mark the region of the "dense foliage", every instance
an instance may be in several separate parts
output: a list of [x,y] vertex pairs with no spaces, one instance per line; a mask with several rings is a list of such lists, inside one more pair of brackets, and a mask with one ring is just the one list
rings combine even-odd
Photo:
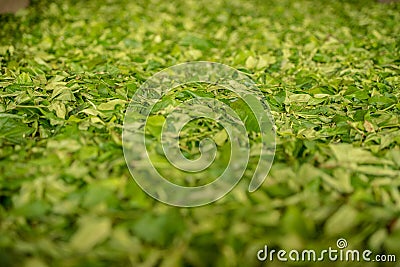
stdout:
[[[275,248],[297,249],[334,247],[338,238],[346,238],[350,247],[397,255],[400,261],[400,66],[400,4],[379,4],[375,1],[238,1],[127,1],[33,1],[30,7],[14,15],[0,15],[0,266],[259,266],[255,253],[265,245]],[[262,91],[271,108],[277,126],[277,152],[273,167],[261,189],[251,194],[246,191],[251,174],[247,172],[241,183],[227,196],[214,204],[192,209],[170,207],[148,197],[131,178],[123,157],[121,137],[125,108],[136,89],[151,75],[174,64],[196,60],[205,60],[223,63],[247,73]],[[185,128],[189,135],[200,138],[206,133],[222,144],[227,141],[216,125],[203,121]],[[199,88],[188,88],[165,100],[170,104],[178,103]],[[195,139],[186,140],[188,156],[197,153]],[[224,95],[212,90],[210,94],[219,99]],[[281,266],[277,261],[270,266]]]

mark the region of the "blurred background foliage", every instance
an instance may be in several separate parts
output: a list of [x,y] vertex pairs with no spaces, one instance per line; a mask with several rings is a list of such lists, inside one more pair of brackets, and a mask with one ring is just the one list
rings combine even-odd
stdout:
[[[335,246],[338,238],[346,238],[350,248],[400,255],[400,115],[400,52],[400,7],[399,3],[383,4],[372,1],[255,1],[160,1],[116,1],[43,1],[35,1],[25,10],[0,16],[0,266],[260,266],[255,253],[265,245],[277,249],[324,249]],[[277,129],[277,149],[275,162],[266,182],[253,194],[246,192],[251,173],[247,172],[241,183],[227,196],[214,204],[192,209],[170,207],[148,197],[133,181],[125,164],[121,144],[122,123],[126,106],[136,89],[151,75],[174,64],[196,60],[205,60],[223,63],[247,73],[262,91],[272,110]],[[285,266],[277,261],[270,266]]]

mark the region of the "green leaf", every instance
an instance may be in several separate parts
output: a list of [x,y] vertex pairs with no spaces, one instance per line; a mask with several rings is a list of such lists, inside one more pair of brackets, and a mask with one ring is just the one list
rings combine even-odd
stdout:
[[6,140],[13,143],[24,143],[29,136],[34,130],[34,129],[25,124],[20,120],[16,119],[11,116],[7,115],[9,114],[0,113],[0,139]]
[[309,231],[314,229],[310,229],[306,222],[306,219],[302,213],[298,208],[292,206],[287,209],[284,214],[282,219],[282,223],[284,228],[286,232],[291,233],[295,233],[301,236],[307,237],[310,233],[311,232]]
[[184,226],[182,222],[176,212],[171,212],[164,214],[158,215],[146,214],[139,219],[134,225],[133,229],[136,235],[143,239],[143,240],[161,245],[165,245],[171,242],[174,237],[184,231]]
[[147,131],[153,136],[159,138],[161,137],[162,128],[166,119],[165,118],[164,116],[160,115],[154,115],[148,117],[146,125],[146,131]]
[[206,50],[210,48],[214,47],[214,44],[208,40],[191,35],[186,35],[180,42],[180,44],[184,46],[191,46],[194,48],[201,50]]
[[[258,122],[252,110],[246,103],[246,102],[241,99],[240,99],[230,103],[231,108],[238,114],[240,118],[244,123],[246,128],[249,132],[253,131],[254,132],[260,132]],[[260,104],[256,104],[251,107],[256,108],[260,105]],[[260,110],[256,110],[256,112],[258,111]]]
[[22,206],[17,208],[14,212],[14,214],[19,216],[23,216],[27,218],[40,218],[41,216],[45,216],[45,215],[50,209],[50,204],[46,202],[41,200],[37,200],[37,201],[30,202]]

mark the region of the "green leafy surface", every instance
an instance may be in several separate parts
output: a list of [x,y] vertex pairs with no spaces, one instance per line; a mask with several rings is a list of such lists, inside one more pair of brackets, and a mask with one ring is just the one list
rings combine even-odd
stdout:
[[[370,249],[377,253],[396,254],[400,260],[400,69],[400,4],[380,4],[375,1],[212,1],[111,1],[34,1],[28,9],[0,17],[0,266],[260,266],[255,253],[265,245],[286,250],[335,247],[337,238],[346,238],[351,248]],[[124,160],[121,141],[122,126],[125,109],[135,91],[148,77],[169,66],[193,60],[204,60],[224,63],[248,74],[264,94],[271,108],[277,129],[277,153],[270,174],[260,189],[250,195],[246,190],[256,163],[252,158],[243,180],[229,195],[214,204],[192,209],[169,207],[148,197],[133,181]],[[184,100],[195,97],[214,97],[229,104],[245,122],[251,140],[253,157],[257,155],[257,127],[243,102],[217,88],[197,85],[179,89],[162,99],[148,125],[149,148],[154,150],[160,171],[176,175],[161,157],[156,142],[166,113]],[[222,150],[221,159],[226,162],[228,138],[219,125],[199,120],[184,128],[180,144],[186,157],[198,156],[197,144],[201,138],[211,137]],[[286,266],[276,261],[270,266]],[[198,181],[185,181],[194,185]]]

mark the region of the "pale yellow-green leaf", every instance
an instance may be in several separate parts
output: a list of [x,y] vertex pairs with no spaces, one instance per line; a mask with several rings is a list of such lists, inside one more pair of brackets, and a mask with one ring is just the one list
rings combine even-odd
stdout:
[[78,229],[71,238],[70,243],[71,248],[77,251],[82,252],[86,252],[92,249],[95,245],[100,243],[104,241],[109,237],[111,229],[111,222],[109,218],[91,217],[86,217],[81,220]]
[[341,207],[330,217],[329,217],[325,224],[324,229],[325,233],[330,236],[334,236],[340,234],[344,234],[348,230],[352,228],[356,225],[358,224],[358,212],[353,207],[346,205],[345,205]]
[[224,129],[222,129],[222,130],[218,132],[218,133],[214,135],[214,138],[213,138],[215,142],[218,146],[222,146],[226,141],[228,137],[228,135]]
[[387,230],[383,228],[381,228],[373,234],[371,236],[369,239],[369,243],[368,241],[369,246],[375,250],[379,250],[379,249],[382,245],[387,237]]
[[74,101],[75,99],[75,98],[71,90],[67,87],[63,85],[65,83],[59,82],[58,82],[53,85],[55,86],[50,86],[51,84],[47,86],[47,90],[51,90],[52,88],[53,92],[51,98],[52,99],[67,101]]
[[275,63],[276,62],[276,58],[274,56],[267,54],[265,55],[261,55],[259,58],[257,65],[257,69],[260,69],[265,68]]
[[331,150],[332,150],[335,157],[339,162],[348,164],[352,163],[369,164],[394,164],[389,160],[375,157],[372,153],[362,148],[358,147],[354,147],[350,144],[346,144],[334,144],[330,145]]
[[366,120],[363,125],[366,131],[369,132],[373,132],[375,131],[374,127],[372,123]]
[[49,140],[47,143],[47,149],[51,150],[49,151],[56,150],[64,150],[70,152],[74,152],[80,149],[82,146],[77,140],[73,139],[65,139],[61,140]]
[[355,169],[355,171],[366,174],[376,176],[387,176],[400,178],[400,171],[391,169],[381,166],[368,165],[365,165],[361,166],[357,166]]
[[64,119],[66,114],[66,108],[64,104],[60,101],[55,101],[49,106],[49,110],[51,111],[55,111],[57,116],[58,117]]
[[257,59],[252,56],[249,56],[246,61],[245,64],[246,68],[251,69],[255,68],[257,64]]
[[28,258],[25,262],[23,266],[26,267],[46,267],[48,266],[44,261],[39,258]]
[[306,94],[291,94],[293,95],[289,95],[287,100],[285,100],[285,104],[296,103],[305,103],[309,101],[311,97],[310,95]]
[[103,114],[99,111],[92,108],[89,108],[82,110],[79,112],[77,113],[83,113],[87,115],[95,116],[100,115],[102,116]]
[[115,108],[115,106],[120,105],[124,106],[126,102],[127,101],[119,99],[116,99],[109,101],[105,103],[101,103],[98,107],[99,110],[114,110]]

